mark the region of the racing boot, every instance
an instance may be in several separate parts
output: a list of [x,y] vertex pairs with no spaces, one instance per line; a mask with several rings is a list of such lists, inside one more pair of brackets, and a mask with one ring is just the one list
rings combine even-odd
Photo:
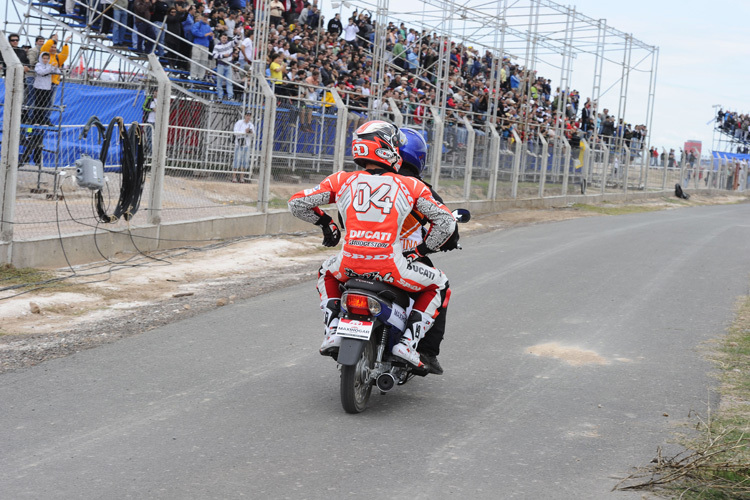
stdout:
[[392,354],[408,362],[418,368],[424,368],[424,364],[421,360],[417,348],[417,344],[427,330],[432,326],[433,319],[414,309],[409,316],[405,330],[399,342],[392,348]]
[[325,337],[323,342],[319,350],[320,354],[326,356],[332,356],[338,353],[342,338],[336,334],[337,328],[339,322],[340,304],[340,299],[330,299],[320,305],[324,315]]

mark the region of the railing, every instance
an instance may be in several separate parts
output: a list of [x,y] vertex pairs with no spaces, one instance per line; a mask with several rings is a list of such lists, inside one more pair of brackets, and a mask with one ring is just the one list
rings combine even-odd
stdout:
[[[1,180],[3,242],[69,235],[87,231],[122,230],[141,225],[202,220],[284,209],[289,195],[340,169],[354,169],[349,146],[354,129],[372,115],[354,95],[332,91],[329,99],[324,99],[324,88],[316,99],[297,90],[276,96],[263,78],[255,78],[245,87],[246,106],[204,101],[169,89],[168,80],[153,55],[149,75],[158,82],[156,120],[143,111],[147,96],[154,96],[154,88],[128,82],[110,83],[63,79],[55,101],[60,117],[56,126],[40,125],[18,134],[25,103],[15,57],[3,39],[0,44],[9,69],[4,80]],[[400,101],[392,101],[386,110],[393,120],[422,132],[429,146],[426,171],[422,174],[447,201],[534,198],[579,194],[620,193],[634,190],[671,191],[678,182],[686,189],[747,189],[747,165],[722,158],[711,163],[652,165],[641,144],[620,146],[602,141],[572,141],[545,128],[531,127],[525,132],[518,123],[500,121],[496,127],[472,112],[456,113],[442,120],[437,109]],[[138,122],[146,141],[148,175],[139,212],[130,220],[105,225],[99,222],[91,209],[92,193],[71,181],[70,168],[83,154],[98,158],[101,149],[100,138],[93,131],[83,138],[84,119],[96,113],[104,123],[120,115],[126,124]],[[116,202],[123,181],[120,171],[119,138],[116,134],[105,162],[106,182],[101,194],[109,204]],[[234,128],[244,109],[251,111],[255,134],[239,145]],[[38,133],[42,136],[40,159],[17,164],[34,142],[20,139]]]

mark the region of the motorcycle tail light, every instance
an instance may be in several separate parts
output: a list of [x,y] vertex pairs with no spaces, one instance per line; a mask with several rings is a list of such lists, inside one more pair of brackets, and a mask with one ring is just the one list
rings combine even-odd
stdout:
[[353,314],[360,315],[371,315],[369,314],[378,315],[381,311],[381,306],[378,301],[368,296],[350,293],[347,293],[345,299],[345,306],[347,311]]

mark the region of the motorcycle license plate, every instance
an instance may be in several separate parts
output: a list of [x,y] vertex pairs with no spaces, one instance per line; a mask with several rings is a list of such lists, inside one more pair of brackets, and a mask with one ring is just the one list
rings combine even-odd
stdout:
[[348,319],[340,319],[337,329],[337,334],[343,337],[364,340],[369,340],[373,327],[373,322],[369,321],[365,321]]

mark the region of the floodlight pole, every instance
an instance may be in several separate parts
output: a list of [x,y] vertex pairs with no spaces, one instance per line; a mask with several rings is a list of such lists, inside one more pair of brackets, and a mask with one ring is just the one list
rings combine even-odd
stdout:
[[[599,102],[601,91],[601,84],[606,36],[606,19],[599,19],[598,24],[597,44],[595,58],[593,86],[591,97],[592,101],[593,133],[590,143],[589,143],[593,153],[588,156],[589,166],[587,170],[589,178],[586,180],[591,181],[593,169],[591,163],[596,163],[596,151],[599,145],[599,126],[597,126],[597,119],[600,107]],[[602,167],[601,179],[603,184],[605,180],[604,170],[606,165]],[[602,117],[602,121],[606,118],[607,117]]]
[[[646,115],[648,125],[647,132],[646,130],[649,154],[651,154],[651,145],[653,116],[655,97],[655,85],[659,51],[658,47],[652,47],[652,61],[650,75],[649,91]],[[651,157],[649,155],[644,184],[644,189],[648,189],[648,175],[651,161]]]
[[623,150],[625,128],[626,122],[625,117],[627,102],[627,98],[628,84],[630,71],[632,40],[632,35],[626,35],[623,55],[622,70],[622,74],[620,82],[620,95],[618,103],[618,109],[617,120],[622,123],[621,128],[616,122],[616,145],[615,154],[620,156]]
[[526,156],[528,152],[527,144],[530,136],[530,118],[531,107],[530,103],[531,97],[531,77],[535,72],[536,47],[538,39],[539,10],[540,4],[539,0],[532,0],[530,7],[525,60],[525,77],[521,80],[526,86],[523,93],[526,95],[523,124],[524,123],[522,136],[523,146],[519,151],[523,157],[522,159],[525,170],[526,162]]
[[503,66],[503,61],[506,23],[505,16],[507,9],[507,0],[502,0],[502,2],[498,2],[497,15],[498,19],[501,19],[500,40],[498,45],[498,30],[495,31],[495,39],[494,43],[495,51],[492,62],[489,87],[491,92],[488,109],[489,117],[489,123],[494,127],[497,121],[499,98],[501,87],[501,74]]
[[[386,83],[385,79],[386,67],[386,30],[388,15],[389,0],[378,0],[376,11],[376,26],[373,51],[373,59],[371,81],[373,83],[375,92],[375,100],[370,102],[371,107],[376,101],[381,109],[383,102],[383,96]],[[378,119],[382,117],[383,111],[382,109],[373,110],[373,118]]]
[[563,141],[565,129],[565,120],[569,94],[570,71],[572,47],[572,37],[574,16],[571,16],[571,9],[567,8],[564,46],[562,54],[562,58],[560,82],[558,101],[556,110],[557,118],[555,124],[555,131],[556,139],[553,145],[553,158],[556,160],[552,167],[553,174],[558,173],[558,169],[565,169],[565,165],[558,165],[561,157],[560,152],[563,146]]

